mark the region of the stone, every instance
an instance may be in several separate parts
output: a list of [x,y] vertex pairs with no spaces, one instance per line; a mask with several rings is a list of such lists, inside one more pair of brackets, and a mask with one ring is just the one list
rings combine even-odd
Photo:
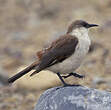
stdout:
[[36,105],[34,109],[35,110],[111,110],[111,93],[109,92],[99,90],[91,88],[80,86],[78,86],[74,85],[76,86],[59,87],[52,88],[45,91],[40,97],[37,104]]

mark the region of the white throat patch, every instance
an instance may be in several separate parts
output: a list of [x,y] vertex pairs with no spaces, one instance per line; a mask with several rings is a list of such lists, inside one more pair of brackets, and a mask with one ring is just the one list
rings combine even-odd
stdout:
[[89,39],[88,33],[88,29],[83,27],[75,29],[74,29],[71,34],[72,35],[76,36],[78,39],[81,38],[86,39],[84,38],[88,39],[87,38]]

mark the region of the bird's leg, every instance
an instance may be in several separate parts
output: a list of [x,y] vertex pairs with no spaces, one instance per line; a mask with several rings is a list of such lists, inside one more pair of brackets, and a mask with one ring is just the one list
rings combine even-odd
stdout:
[[67,78],[71,76],[73,76],[79,78],[84,78],[85,76],[77,73],[71,72],[73,73],[70,73],[66,76],[62,76],[63,78]]
[[67,78],[73,75],[71,74],[73,73],[69,73],[69,74],[61,77],[66,78]]
[[67,84],[63,79],[59,72],[57,74],[59,78],[63,84],[65,86],[67,86],[71,84]]

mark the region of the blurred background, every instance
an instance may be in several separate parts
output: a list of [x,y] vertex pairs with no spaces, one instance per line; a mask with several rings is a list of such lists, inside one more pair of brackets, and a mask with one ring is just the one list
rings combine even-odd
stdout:
[[41,93],[47,89],[53,87],[61,85],[61,83],[57,76],[49,71],[43,71],[33,77],[29,77],[30,73],[18,80],[12,85],[7,85],[6,79],[13,75],[32,63],[36,58],[36,52],[38,51],[52,39],[56,37],[65,33],[69,24],[73,21],[77,19],[82,19],[91,23],[99,24],[99,27],[91,29],[89,34],[90,34],[92,40],[92,44],[89,53],[81,66],[76,72],[86,75],[84,79],[80,79],[72,77],[66,79],[66,82],[73,84],[78,84],[98,89],[103,90],[111,91],[111,32],[111,0],[103,0],[105,1],[99,0],[0,0],[0,110],[22,110],[26,109],[28,110],[32,110],[35,104]]

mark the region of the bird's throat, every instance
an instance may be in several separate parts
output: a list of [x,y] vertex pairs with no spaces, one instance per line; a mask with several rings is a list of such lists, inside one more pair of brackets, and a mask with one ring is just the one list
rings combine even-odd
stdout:
[[87,29],[83,27],[82,28],[78,28],[73,30],[71,33],[71,35],[75,36],[79,39],[89,39],[88,33],[88,29]]

